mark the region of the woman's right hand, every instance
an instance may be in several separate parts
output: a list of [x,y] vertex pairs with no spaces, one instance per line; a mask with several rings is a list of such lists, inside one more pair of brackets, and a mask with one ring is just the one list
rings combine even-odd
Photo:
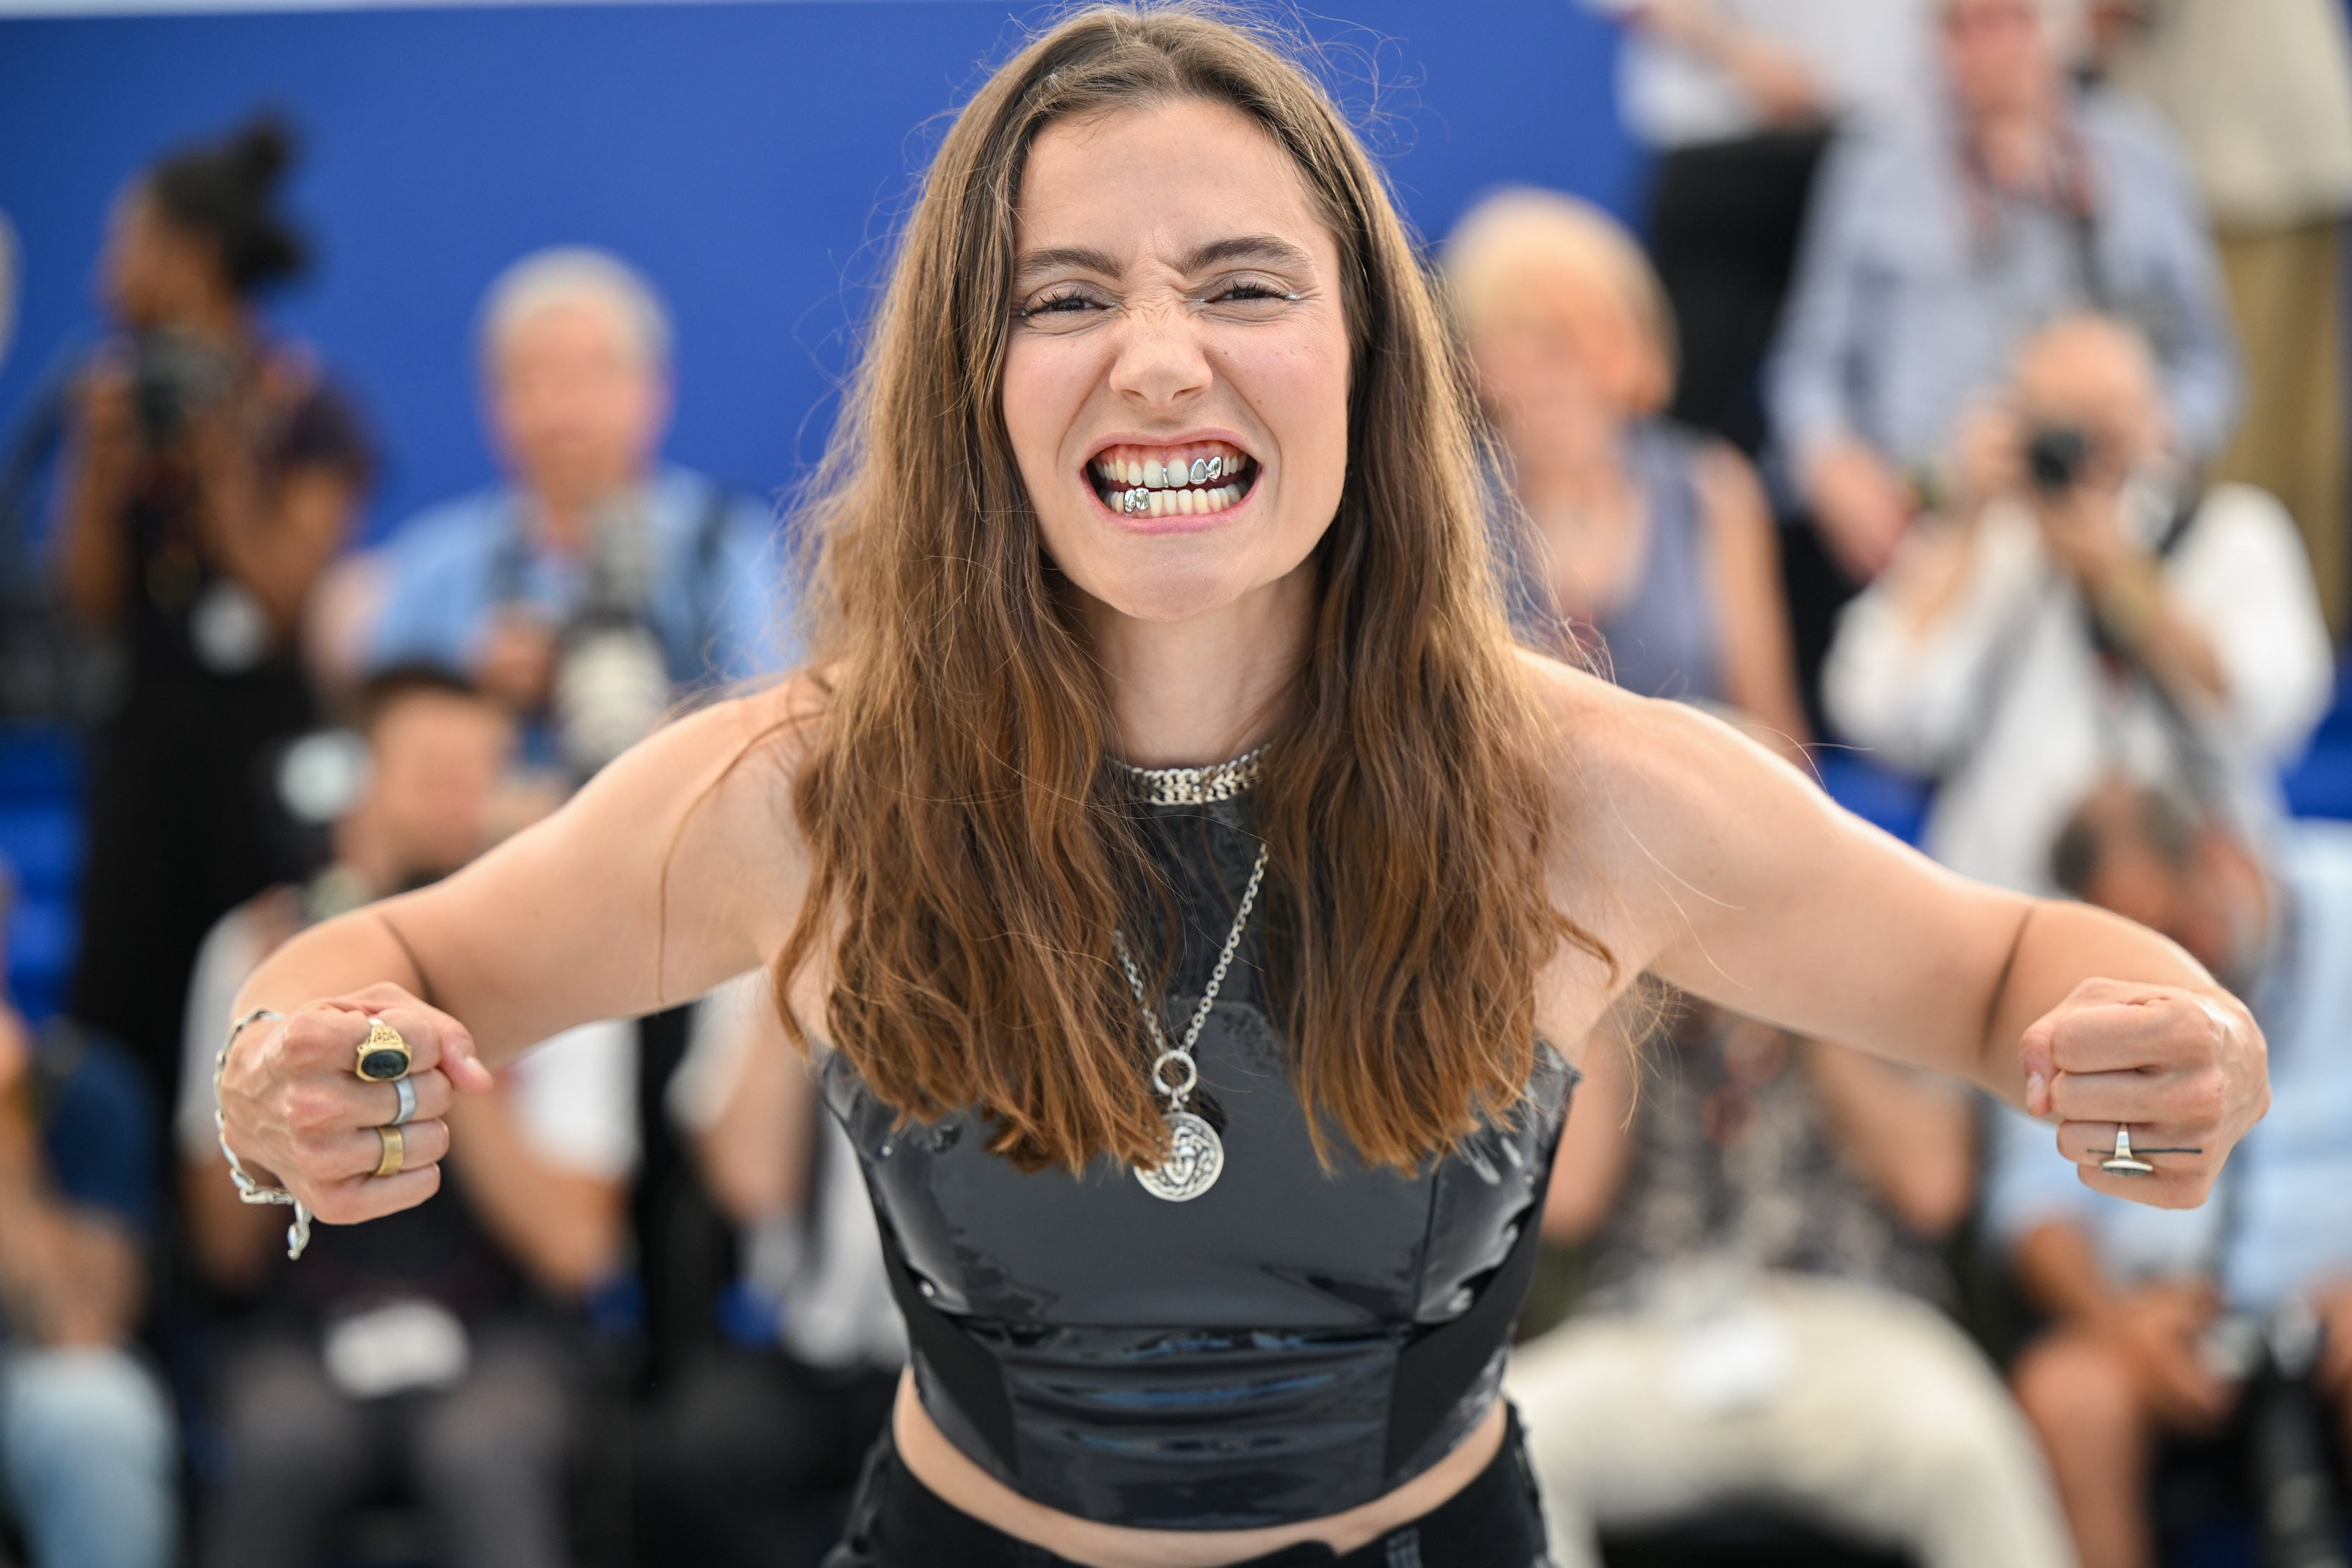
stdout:
[[[281,1021],[265,1020],[249,1026],[233,1044],[220,1081],[220,1098],[228,1144],[257,1180],[284,1186],[321,1221],[351,1224],[415,1206],[436,1192],[450,1138],[446,1117],[457,1092],[486,1092],[494,1083],[464,1025],[390,983],[303,1006]],[[392,1083],[362,1080],[355,1069],[373,1017],[395,1029],[409,1044],[417,1113],[404,1128],[404,1158],[398,1175],[375,1176],[384,1145],[374,1130],[394,1121],[399,1106]]]

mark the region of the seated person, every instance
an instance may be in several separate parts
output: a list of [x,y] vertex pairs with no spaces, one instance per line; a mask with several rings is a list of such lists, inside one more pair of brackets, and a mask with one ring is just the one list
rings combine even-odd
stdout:
[[173,1417],[158,1381],[130,1348],[142,1298],[144,1235],[152,1219],[153,1110],[143,1075],[131,1056],[97,1040],[63,1031],[37,1049],[23,1018],[0,999],[0,1471],[8,1507],[31,1552],[31,1568],[164,1568],[175,1559],[177,1457]]
[[1576,1317],[1517,1350],[1506,1386],[1523,1412],[1559,1568],[1596,1565],[1598,1531],[1655,1527],[1729,1504],[1778,1506],[1874,1546],[1905,1548],[1927,1568],[2069,1568],[2065,1533],[2030,1437],[1990,1364],[1937,1308],[1954,1295],[1937,1246],[1969,1209],[1973,1172],[1971,1109],[1964,1093],[1858,1053],[1690,1006],[1635,1051],[1617,1027],[1596,1032],[1560,1150],[1543,1224],[1551,1239],[1586,1242],[1585,1298]]
[[889,1292],[880,1239],[851,1144],[820,1101],[813,1071],[784,1039],[764,973],[751,973],[708,997],[697,1008],[689,1051],[669,1088],[670,1112],[688,1135],[706,1186],[743,1232],[743,1273],[725,1314],[734,1347],[688,1369],[661,1392],[649,1423],[644,1505],[657,1540],[682,1568],[764,1568],[809,1558],[837,1536],[841,1521],[824,1511],[856,1481],[861,1459],[886,1426],[906,1352],[905,1329]]
[[310,1568],[331,1547],[349,1507],[376,1493],[387,1470],[403,1478],[424,1503],[450,1568],[552,1568],[566,1561],[562,1483],[581,1365],[575,1305],[624,1267],[625,1186],[635,1158],[635,1031],[628,1024],[593,1024],[559,1037],[504,1074],[494,1092],[464,1098],[448,1112],[448,1131],[419,1122],[405,1157],[437,1159],[452,1136],[464,1145],[438,1195],[383,1225],[319,1227],[299,1262],[285,1260],[284,1210],[240,1204],[215,1140],[211,1075],[238,986],[274,947],[319,918],[446,875],[485,848],[493,796],[512,751],[513,726],[504,708],[454,675],[415,668],[385,672],[362,691],[358,720],[372,760],[365,789],[336,824],[333,862],[306,887],[276,889],[229,914],[206,939],[191,994],[178,1140],[194,1251],[211,1282],[248,1303],[212,1395],[230,1453],[226,1482],[212,1501],[205,1561],[223,1568]]
[[[1444,246],[1445,273],[1507,469],[1503,477],[1526,522],[1519,618],[1563,621],[1591,653],[1605,652],[1613,680],[1643,694],[1731,706],[1754,722],[1761,738],[1792,749],[1806,735],[1779,589],[1775,532],[1756,476],[1734,447],[1661,417],[1674,387],[1674,323],[1662,288],[1632,237],[1601,212],[1567,196],[1530,189],[1489,197],[1459,223]],[[1547,643],[1544,625],[1525,628]]]
[[[2217,1432],[2231,1418],[2249,1364],[2231,1354],[2231,1320],[2285,1323],[2315,1314],[2324,1333],[2314,1376],[2352,1451],[2352,827],[2332,822],[2294,821],[2267,861],[2242,835],[2173,795],[2110,780],[2075,811],[2056,841],[2053,877],[2071,893],[2169,935],[2252,1006],[2269,1038],[2273,1100],[2269,1115],[2239,1149],[2221,1186],[2202,1208],[2183,1213],[2127,1205],[2090,1191],[2054,1152],[2050,1129],[2004,1112],[1987,1214],[2026,1297],[2053,1321],[2015,1365],[2015,1389],[2045,1444],[2085,1568],[2145,1568],[2156,1561],[2146,1504],[2156,1439],[2166,1434]],[[2160,1166],[2164,1152],[2134,1145],[2133,1155]]]
[[623,262],[600,251],[567,249],[539,252],[516,262],[493,284],[482,310],[479,355],[488,417],[507,480],[413,517],[338,588],[339,620],[358,628],[353,643],[329,659],[367,671],[420,660],[463,671],[539,726],[566,765],[583,774],[653,728],[674,700],[698,685],[747,678],[780,666],[778,591],[782,578],[769,507],[706,477],[659,461],[670,405],[670,324],[650,286]]
[[2025,346],[2008,397],[1971,417],[1948,514],[1914,530],[1895,567],[1844,612],[1823,678],[1830,716],[1847,737],[1901,767],[1943,778],[1923,835],[1927,852],[1963,874],[2032,894],[2048,892],[2047,847],[2070,809],[2106,773],[2182,780],[2257,832],[2279,814],[2276,768],[2301,749],[2329,700],[2333,657],[2306,560],[2292,522],[2268,494],[2231,483],[2202,487],[2165,416],[2154,361],[2134,329],[2110,318],[2073,317],[2048,326]]

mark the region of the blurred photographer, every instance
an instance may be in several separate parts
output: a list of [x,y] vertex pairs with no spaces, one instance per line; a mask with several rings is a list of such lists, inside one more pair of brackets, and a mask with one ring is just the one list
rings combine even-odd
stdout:
[[1950,511],[1912,531],[1890,571],[1843,612],[1825,668],[1824,696],[1843,733],[1898,765],[1943,779],[1924,833],[1929,853],[1961,873],[2026,892],[2048,889],[2046,849],[2071,807],[2109,773],[2185,789],[2258,837],[2278,815],[2275,768],[2302,747],[2329,698],[2332,656],[2306,561],[2292,522],[2268,494],[2240,485],[2200,486],[2173,442],[2152,357],[2136,329],[2112,319],[2078,315],[2049,325],[2024,346],[2010,393],[1968,416],[1952,465]]
[[[2108,780],[2074,811],[2054,841],[2053,875],[2068,892],[2172,936],[2254,1008],[2271,1043],[2273,1105],[2203,1208],[2180,1213],[2131,1206],[2090,1191],[2054,1150],[2050,1128],[2002,1113],[1987,1217],[2027,1298],[2052,1320],[2014,1368],[2017,1393],[2043,1439],[2086,1568],[2143,1568],[2153,1561],[2145,1501],[2157,1438],[2167,1434],[2235,1437],[2267,1541],[2263,1562],[2313,1568],[2343,1564],[2343,1459],[2352,1437],[2352,829],[2337,822],[2295,821],[2267,857],[2231,827],[2178,794]],[[2134,1156],[2161,1166],[2166,1151],[2134,1144]]]
[[776,667],[781,656],[775,602],[781,581],[769,510],[753,499],[658,458],[671,407],[670,324],[649,284],[616,257],[589,249],[552,249],[522,257],[492,285],[481,312],[479,355],[487,416],[508,482],[438,507],[402,526],[374,564],[378,608],[361,617],[355,661],[363,670],[418,660],[463,669],[533,724],[533,761],[555,761],[583,778],[652,729],[677,698],[697,685],[745,678]]
[[133,181],[116,204],[101,268],[100,291],[119,330],[79,376],[61,482],[57,554],[67,600],[79,618],[114,632],[128,650],[129,691],[96,738],[79,958],[68,1004],[73,1017],[129,1047],[168,1098],[176,1067],[179,1012],[195,948],[215,918],[279,875],[260,778],[265,753],[314,722],[312,694],[291,648],[310,592],[351,527],[370,465],[357,422],[305,351],[268,339],[254,302],[263,290],[300,272],[305,250],[274,205],[292,150],[287,131],[265,118],[219,141],[177,152]]

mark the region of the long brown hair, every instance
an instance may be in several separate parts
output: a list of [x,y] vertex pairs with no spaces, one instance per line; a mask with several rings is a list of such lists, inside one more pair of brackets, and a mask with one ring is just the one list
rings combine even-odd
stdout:
[[1334,1124],[1369,1163],[1409,1169],[1519,1102],[1534,1068],[1534,978],[1564,939],[1614,970],[1606,948],[1553,908],[1546,891],[1552,756],[1500,610],[1486,542],[1474,431],[1458,357],[1382,180],[1328,96],[1269,41],[1194,4],[1088,8],[1038,37],[993,76],[956,119],[926,176],[807,518],[817,542],[813,655],[830,698],[796,779],[794,806],[813,859],[806,904],[776,965],[779,998],[813,962],[831,959],[826,1031],[878,1096],[919,1120],[975,1107],[998,1125],[990,1146],[1024,1168],[1080,1167],[1102,1154],[1149,1166],[1166,1153],[1137,1008],[1113,959],[1113,932],[1154,880],[1107,751],[1112,732],[1105,692],[1019,476],[1000,405],[1013,266],[1016,197],[1028,149],[1056,120],[1190,98],[1233,106],[1289,152],[1338,246],[1351,349],[1349,469],[1339,509],[1314,558],[1319,584],[1309,652],[1252,798],[1252,825],[1270,847],[1263,920],[1298,1090],[1318,1144]]

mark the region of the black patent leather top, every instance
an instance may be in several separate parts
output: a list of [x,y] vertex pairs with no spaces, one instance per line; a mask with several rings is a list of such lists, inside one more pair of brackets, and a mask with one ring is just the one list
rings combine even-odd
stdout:
[[[964,1116],[903,1129],[837,1052],[826,1059],[826,1098],[857,1148],[909,1318],[918,1388],[928,1413],[961,1449],[1027,1498],[1080,1517],[1145,1528],[1212,1530],[1267,1526],[1322,1517],[1375,1500],[1436,1462],[1485,1418],[1497,1396],[1508,1330],[1532,1260],[1535,1227],[1573,1072],[1547,1048],[1528,1102],[1510,1126],[1489,1128],[1412,1177],[1362,1167],[1339,1142],[1337,1168],[1326,1173],[1313,1154],[1282,1040],[1264,1004],[1261,947],[1246,936],[1195,1047],[1211,1121],[1222,1123],[1225,1166],[1213,1188],[1186,1204],[1159,1200],[1108,1158],[1084,1174],[1024,1174],[986,1151],[987,1129]],[[1256,849],[1237,801],[1143,809],[1155,853],[1179,896],[1181,951],[1163,1017],[1171,1040],[1180,1037],[1225,939]]]

